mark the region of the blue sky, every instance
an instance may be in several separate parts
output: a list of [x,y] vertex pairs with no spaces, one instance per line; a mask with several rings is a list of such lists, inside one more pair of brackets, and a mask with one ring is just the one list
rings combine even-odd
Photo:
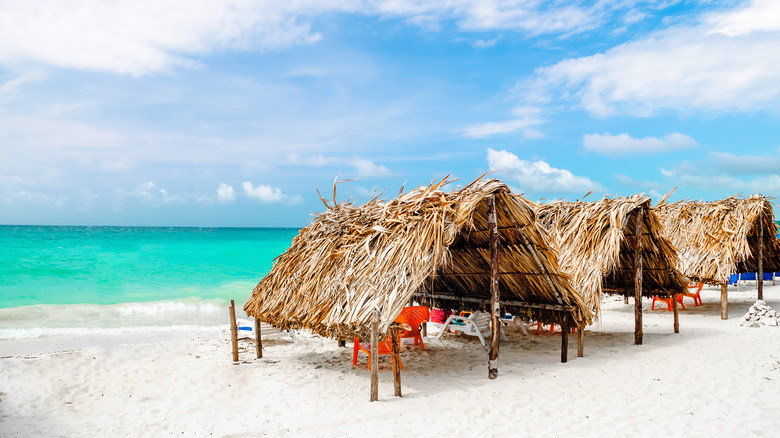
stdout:
[[488,170],[531,200],[591,197],[645,192],[656,199],[678,186],[671,199],[719,199],[738,193],[780,194],[780,3],[774,0],[732,1],[616,0],[572,1],[502,0],[275,2],[184,0],[55,1],[0,1],[0,224],[171,225],[198,226],[303,226],[322,206],[315,188],[330,198],[335,178],[356,180],[338,186],[337,198],[364,202],[374,191],[386,189],[387,197],[450,174],[465,184]]

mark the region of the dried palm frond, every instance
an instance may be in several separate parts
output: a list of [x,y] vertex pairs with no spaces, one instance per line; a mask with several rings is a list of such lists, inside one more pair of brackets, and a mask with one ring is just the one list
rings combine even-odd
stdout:
[[664,227],[664,233],[680,251],[677,266],[681,273],[692,280],[721,284],[727,283],[731,274],[747,272],[756,272],[758,268],[759,224],[763,224],[763,269],[767,272],[780,271],[780,246],[776,237],[778,231],[770,201],[762,195],[753,195],[748,198],[733,196],[723,200],[710,202],[680,201],[670,204],[659,205],[657,209]]
[[[482,304],[473,302],[490,297],[490,255],[487,216],[487,199],[494,195],[501,238],[500,282],[501,300],[559,304],[573,307],[574,323],[580,325],[591,322],[591,315],[584,302],[572,289],[567,277],[559,272],[555,255],[550,249],[546,232],[537,224],[533,204],[519,196],[513,195],[505,184],[495,179],[479,179],[458,190],[444,192],[439,188],[454,181],[446,178],[437,183],[415,189],[387,202],[372,199],[362,206],[334,202],[295,237],[290,248],[277,259],[269,274],[260,281],[244,308],[248,314],[281,328],[309,329],[316,333],[337,338],[366,335],[374,309],[380,311],[380,331],[384,331],[413,297],[424,304],[478,308]],[[537,308],[504,306],[504,310],[548,323],[559,321],[560,312]]]
[[634,259],[636,244],[635,232],[637,211],[644,206],[642,242],[643,265],[642,286],[644,296],[665,295],[684,292],[685,280],[674,268],[677,257],[676,250],[670,242],[662,236],[661,224],[658,217],[650,207],[650,198],[641,194],[627,197],[605,198],[594,202],[568,202],[558,201],[538,206],[539,221],[549,234],[557,253],[561,270],[571,276],[574,288],[583,298],[596,315],[600,315],[600,304],[603,293],[633,295],[635,274]]

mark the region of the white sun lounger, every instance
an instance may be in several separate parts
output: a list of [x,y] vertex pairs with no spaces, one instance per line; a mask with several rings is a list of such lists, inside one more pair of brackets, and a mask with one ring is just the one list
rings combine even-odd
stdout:
[[[477,336],[484,347],[490,346],[485,338],[490,338],[492,332],[490,326],[492,317],[489,313],[481,312],[474,312],[468,317],[450,315],[444,323],[427,322],[428,326],[436,327],[439,331],[435,338],[440,339],[443,334],[449,330],[452,333],[460,333],[471,336]],[[508,340],[505,335],[502,328],[500,330],[501,340]]]

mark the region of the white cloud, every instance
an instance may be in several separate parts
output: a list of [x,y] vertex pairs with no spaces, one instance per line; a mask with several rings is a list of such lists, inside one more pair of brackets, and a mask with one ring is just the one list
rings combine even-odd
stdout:
[[299,1],[295,2],[249,2],[238,0],[219,1],[197,0],[122,0],[109,2],[98,0],[83,0],[77,3],[54,0],[3,2],[0,6],[0,63],[7,64],[34,62],[69,68],[137,75],[166,70],[179,66],[195,66],[199,63],[187,56],[224,49],[251,50],[274,48],[317,41],[321,36],[312,30],[306,20],[310,16],[341,9],[344,5],[334,2]]
[[719,172],[723,172],[734,175],[759,174],[773,174],[780,173],[780,155],[747,156],[749,155],[738,156],[732,153],[725,153],[713,152],[709,154],[709,162],[712,163],[712,167]]
[[780,96],[780,38],[780,2],[772,0],[755,0],[740,8],[716,15],[702,15],[698,24],[672,27],[618,46],[596,55],[565,60],[548,67],[537,69],[534,79],[524,82],[520,87],[531,100],[547,102],[552,98],[575,99],[589,112],[602,117],[616,114],[649,115],[662,109],[683,110],[725,110],[748,111],[777,107]]
[[482,39],[478,40],[473,43],[473,47],[478,48],[487,48],[495,46],[498,40],[498,38],[494,38],[489,40],[484,40]]
[[[411,2],[390,0],[384,1],[369,2],[374,10],[383,15],[405,18],[409,22],[422,26],[427,29],[436,29],[440,21],[453,19],[460,29],[471,31],[502,30],[522,31],[534,35],[545,33],[560,33],[581,32],[598,26],[603,20],[606,12],[602,4],[586,7],[564,2],[551,3],[534,0],[490,0],[486,1],[470,0],[452,0],[445,2],[437,0],[418,0]],[[611,5],[617,7],[621,5]]]
[[[630,2],[574,2],[542,2],[538,0],[424,0],[407,1],[387,0],[335,0],[326,2],[313,0],[255,2],[240,0],[213,1],[209,0],[119,0],[115,1],[87,0],[72,2],[51,0],[0,2],[0,66],[31,63],[86,70],[141,75],[170,70],[177,67],[198,67],[198,56],[224,50],[265,50],[316,42],[323,36],[312,28],[314,23],[335,14],[349,14],[400,19],[428,30],[439,30],[442,22],[451,21],[461,30],[478,32],[504,30],[521,32],[532,35],[577,33],[593,29],[609,21],[611,14],[625,14],[625,10],[635,6]],[[626,20],[636,20],[643,12],[631,8]],[[481,40],[487,47],[493,40]]]
[[347,158],[343,158],[327,156],[320,154],[304,157],[298,154],[291,154],[287,156],[290,164],[302,166],[315,167],[333,167],[346,166],[352,168],[357,177],[367,177],[386,178],[396,176],[398,173],[391,170],[382,164],[378,164],[370,160],[355,156]]
[[290,196],[283,193],[281,189],[267,185],[258,185],[255,187],[251,182],[247,181],[242,183],[242,186],[247,197],[258,199],[261,203],[276,203],[297,204],[302,202],[303,200],[300,195]]
[[236,199],[236,195],[234,190],[232,186],[224,183],[220,183],[217,189],[217,197],[219,201],[224,202],[231,202]]
[[553,168],[546,161],[526,161],[507,151],[498,151],[488,148],[486,153],[490,171],[502,172],[509,179],[519,184],[519,190],[523,192],[550,193],[584,193],[592,189],[597,190],[603,190],[602,186],[586,177],[574,175],[569,170]]
[[504,134],[522,130],[524,138],[538,138],[542,136],[541,132],[537,129],[531,127],[541,124],[542,120],[536,117],[525,117],[523,118],[499,122],[491,122],[469,126],[463,132],[464,136],[477,139],[484,138],[499,134]]
[[647,137],[641,139],[633,138],[626,133],[622,133],[618,135],[612,135],[608,134],[585,134],[583,138],[583,144],[585,149],[591,151],[607,155],[615,156],[637,154],[648,154],[666,152],[699,147],[697,143],[694,139],[687,135],[678,133],[674,133],[667,135],[663,138]]
[[746,193],[776,193],[780,191],[780,155],[773,155],[753,156],[745,155],[739,156],[732,153],[711,152],[704,161],[696,162],[683,161],[672,169],[661,169],[660,173],[670,181],[677,185],[708,191],[715,190],[731,194],[739,192]]

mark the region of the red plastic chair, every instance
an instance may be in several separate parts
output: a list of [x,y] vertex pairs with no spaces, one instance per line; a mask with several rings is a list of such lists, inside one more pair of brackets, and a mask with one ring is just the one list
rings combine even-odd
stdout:
[[[353,358],[353,366],[357,365],[359,351],[362,351],[368,355],[368,366],[371,371],[371,343],[360,343],[358,336],[354,337]],[[392,359],[392,343],[389,337],[388,338],[378,343],[378,355],[390,354]],[[404,368],[399,355],[399,364],[400,370]]]
[[412,306],[404,308],[398,318],[396,318],[396,322],[408,324],[412,328],[410,331],[404,330],[399,330],[400,339],[409,338],[414,339],[414,345],[418,345],[418,341],[422,350],[425,350],[420,329],[422,323],[427,322],[429,319],[430,312],[428,307],[424,306]]
[[[667,310],[672,312],[672,297],[662,297],[654,296],[652,302],[651,310],[652,309],[654,310],[655,301],[659,301],[667,304]],[[683,295],[679,294],[677,297],[677,301],[681,306],[683,311],[685,308],[683,302]]]
[[702,290],[704,283],[700,282],[695,284],[688,283],[688,289],[697,288],[697,290],[692,293],[690,292],[683,294],[687,297],[691,297],[694,301],[694,305],[697,306],[702,305],[703,303],[700,296],[700,291]]

